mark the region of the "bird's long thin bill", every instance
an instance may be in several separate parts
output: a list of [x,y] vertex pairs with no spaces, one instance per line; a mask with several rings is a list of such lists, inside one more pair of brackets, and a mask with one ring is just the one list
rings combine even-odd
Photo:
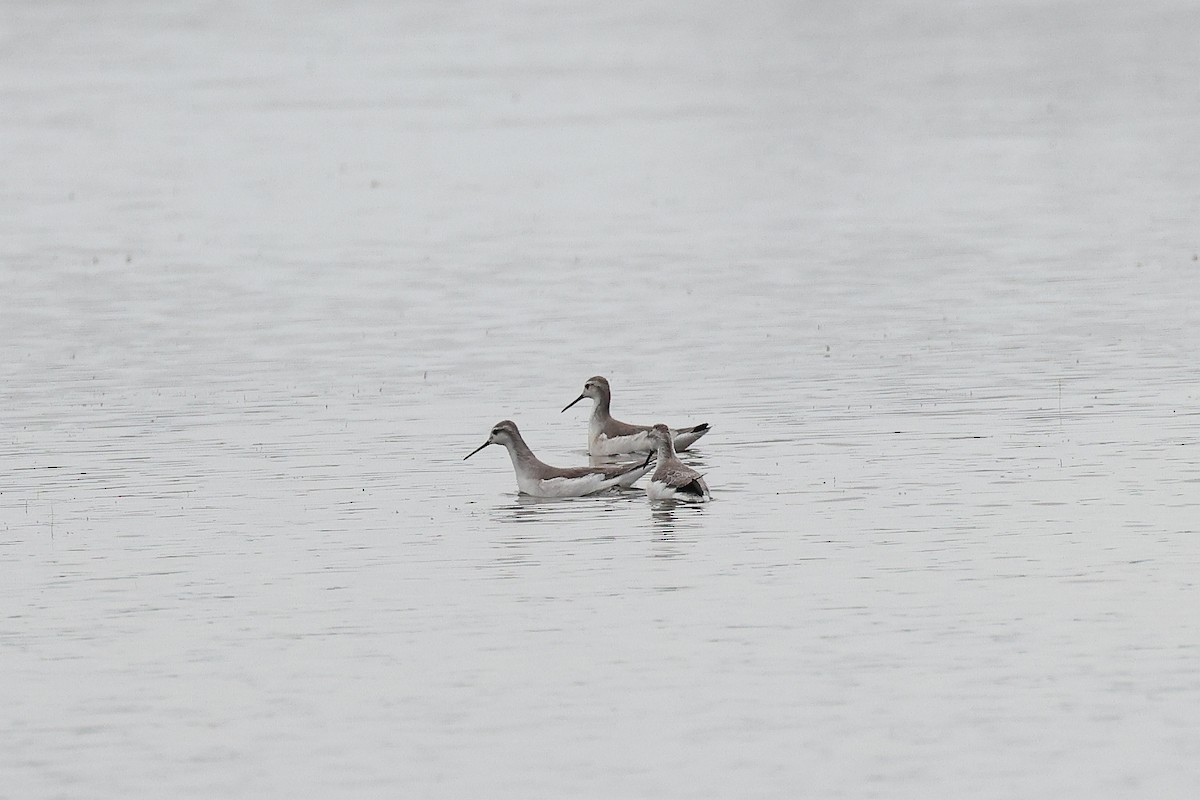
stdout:
[[587,395],[582,393],[581,395],[565,407],[564,407],[560,413],[564,412],[580,401],[584,399]]
[[481,450],[488,446],[492,442],[486,442],[474,450],[466,456],[462,459],[465,460],[477,453]]

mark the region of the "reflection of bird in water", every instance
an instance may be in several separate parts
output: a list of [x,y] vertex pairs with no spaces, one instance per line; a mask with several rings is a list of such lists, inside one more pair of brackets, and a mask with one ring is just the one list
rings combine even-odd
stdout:
[[666,502],[654,504],[651,511],[652,543],[652,557],[660,559],[676,558],[687,554],[691,547],[699,540],[703,526],[704,506],[699,504]]
[[673,539],[678,534],[683,534],[691,530],[700,530],[703,526],[703,511],[702,506],[692,503],[660,503],[654,505],[649,517],[654,520],[654,530],[664,539]]
[[673,534],[702,527],[702,509],[696,504],[667,503],[656,505],[653,509],[651,514],[656,531],[666,534]]
[[531,521],[545,517],[537,507],[555,502],[553,498],[542,498],[519,493],[512,505],[502,507],[506,517],[514,521]]

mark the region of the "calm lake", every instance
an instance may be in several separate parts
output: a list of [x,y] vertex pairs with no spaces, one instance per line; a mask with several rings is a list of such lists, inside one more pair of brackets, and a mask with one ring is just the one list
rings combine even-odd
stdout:
[[[1200,790],[1200,13],[1194,0],[1067,2],[347,2],[170,3],[9,0],[0,12],[0,798],[406,797],[411,798],[1195,798]],[[715,500],[703,506],[648,502],[643,489],[555,502],[522,497],[501,447],[462,460],[500,419],[515,419],[533,450],[552,465],[584,464],[589,401],[560,414],[594,373],[610,378],[618,419],[713,426],[683,459],[705,474]]]

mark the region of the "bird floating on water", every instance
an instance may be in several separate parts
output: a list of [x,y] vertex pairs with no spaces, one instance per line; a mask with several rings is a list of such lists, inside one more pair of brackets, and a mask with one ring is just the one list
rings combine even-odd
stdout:
[[[594,456],[649,452],[656,448],[647,435],[651,426],[629,424],[615,419],[610,415],[611,392],[608,380],[601,376],[594,376],[586,381],[583,392],[561,411],[565,411],[587,397],[596,401],[589,422],[588,453]],[[710,429],[706,422],[698,425],[670,430],[676,452],[686,450]]]
[[505,419],[494,426],[486,442],[463,458],[465,460],[491,444],[500,444],[506,448],[511,458],[520,492],[537,497],[576,497],[595,493],[614,487],[627,488],[652,469],[652,458],[648,456],[643,462],[564,468],[549,466],[538,459],[524,441],[515,423]]
[[658,464],[647,486],[647,496],[653,500],[667,499],[701,501],[711,499],[710,491],[701,474],[685,464],[677,458],[672,442],[672,434],[666,425],[656,424],[650,428],[648,436],[656,448]]

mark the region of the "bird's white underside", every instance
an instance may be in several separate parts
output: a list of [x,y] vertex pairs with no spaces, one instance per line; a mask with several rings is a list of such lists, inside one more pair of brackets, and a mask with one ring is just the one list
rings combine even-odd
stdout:
[[679,501],[700,502],[705,502],[708,498],[704,496],[700,496],[687,492],[682,492],[664,482],[651,480],[647,484],[647,496],[652,500],[665,500],[670,499]]

